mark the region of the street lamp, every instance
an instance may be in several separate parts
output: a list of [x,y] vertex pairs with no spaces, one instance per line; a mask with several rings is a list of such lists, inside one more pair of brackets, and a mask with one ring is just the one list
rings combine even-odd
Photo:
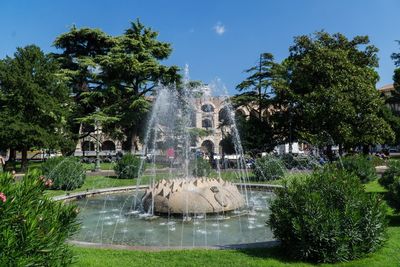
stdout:
[[[99,126],[99,122],[97,118],[98,117],[95,117],[94,122],[95,126],[96,140],[96,157],[95,166],[93,171],[95,172],[99,172],[101,168],[100,165],[100,139]],[[100,112],[99,111],[99,108],[96,108],[96,113]]]

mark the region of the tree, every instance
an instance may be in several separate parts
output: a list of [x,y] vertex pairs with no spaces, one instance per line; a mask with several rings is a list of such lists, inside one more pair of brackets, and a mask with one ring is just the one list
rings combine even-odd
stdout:
[[306,141],[327,147],[328,158],[332,158],[332,145],[337,144],[347,147],[364,146],[364,152],[368,152],[367,148],[369,144],[383,143],[387,140],[393,139],[394,135],[392,130],[381,114],[384,104],[375,87],[379,77],[375,69],[378,65],[377,48],[369,43],[368,36],[357,36],[350,40],[340,33],[331,35],[322,31],[310,36],[306,35],[295,37],[294,45],[289,48],[290,55],[285,63],[285,77],[281,78],[282,85],[277,84],[275,90],[277,94],[277,99],[285,101],[286,107],[284,111],[289,113],[293,121],[301,122],[296,125],[296,130]]
[[111,53],[99,57],[99,63],[102,69],[100,76],[105,83],[109,85],[110,91],[109,97],[115,100],[112,104],[108,106],[108,110],[112,115],[121,118],[117,125],[110,125],[110,128],[121,130],[127,138],[128,145],[132,151],[138,150],[138,141],[140,130],[145,128],[144,123],[147,113],[150,107],[149,102],[146,98],[159,83],[164,84],[170,84],[180,80],[178,73],[179,69],[175,66],[169,67],[160,64],[159,60],[166,60],[172,51],[171,45],[157,40],[158,33],[146,27],[138,21],[131,23],[131,27],[126,30],[124,35],[116,37],[116,45],[112,48]]
[[[393,95],[395,99],[393,99],[399,101],[400,97],[400,53],[392,53],[391,57],[394,61],[396,68],[394,71],[394,73],[393,78],[395,91]],[[397,43],[400,45],[400,41],[398,39]]]
[[245,71],[249,76],[236,87],[240,93],[234,96],[232,100],[235,107],[245,106],[250,112],[251,110],[249,118],[240,120],[238,124],[243,144],[246,150],[251,150],[268,151],[272,150],[276,143],[275,142],[271,122],[268,117],[270,114],[269,110],[273,103],[274,92],[271,86],[274,78],[274,69],[278,64],[274,62],[273,54],[267,53],[262,53],[260,57],[258,64]]
[[116,137],[122,138],[126,136],[129,149],[133,151],[137,150],[140,132],[144,127],[144,122],[151,105],[148,97],[159,83],[168,84],[180,81],[179,70],[176,66],[169,67],[162,65],[159,61],[167,59],[172,51],[170,44],[156,40],[159,34],[138,21],[131,23],[131,27],[127,29],[123,35],[111,37],[98,30],[84,29],[78,30],[73,28],[70,32],[62,35],[55,42],[56,47],[63,49],[63,53],[57,56],[63,61],[73,63],[65,66],[78,88],[89,88],[80,95],[85,96],[84,103],[88,103],[92,113],[99,106],[103,112],[110,116],[120,118],[115,122],[103,125],[103,130]]
[[31,45],[24,48],[18,48],[13,58],[7,57],[0,62],[0,147],[5,149],[18,150],[22,151],[22,168],[25,169],[27,165],[27,151],[34,147],[59,148],[67,141],[65,137],[69,133],[65,123],[68,116],[69,106],[69,97],[68,90],[65,84],[63,75],[61,75],[59,66],[53,58],[43,53],[36,45]]
[[114,39],[110,36],[98,29],[83,28],[79,29],[73,26],[69,32],[62,34],[56,38],[53,45],[58,49],[62,50],[62,53],[55,53],[51,55],[58,60],[65,74],[68,78],[67,82],[68,86],[72,90],[74,102],[72,106],[72,113],[68,122],[73,133],[72,137],[75,141],[89,135],[93,132],[84,132],[82,136],[79,136],[80,122],[74,119],[84,117],[89,113],[93,113],[96,109],[96,104],[102,101],[102,97],[97,92],[104,89],[104,84],[97,76],[100,65],[95,61],[99,55],[103,55],[110,52],[110,50],[115,43]]
[[[394,71],[393,80],[394,90],[390,92],[390,96],[386,97],[382,95],[385,99],[385,103],[389,106],[384,110],[383,114],[391,126],[395,133],[396,137],[395,141],[391,144],[400,144],[400,111],[396,108],[400,103],[400,53],[394,53],[390,56],[394,61],[396,67]],[[397,41],[399,45],[400,41]]]

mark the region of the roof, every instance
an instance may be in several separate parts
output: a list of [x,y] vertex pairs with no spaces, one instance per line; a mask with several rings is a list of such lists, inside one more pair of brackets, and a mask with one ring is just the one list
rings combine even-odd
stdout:
[[388,84],[383,86],[377,89],[380,91],[383,92],[389,92],[393,90],[394,90],[394,85],[392,84]]

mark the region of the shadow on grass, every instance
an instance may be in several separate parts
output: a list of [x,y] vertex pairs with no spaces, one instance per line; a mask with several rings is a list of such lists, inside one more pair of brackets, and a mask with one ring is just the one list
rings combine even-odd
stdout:
[[258,258],[263,259],[273,259],[279,261],[283,263],[305,263],[305,262],[297,260],[290,258],[287,252],[279,246],[274,246],[276,247],[261,248],[243,249],[239,249],[238,252],[240,252],[250,257]]
[[388,215],[389,222],[389,226],[393,227],[397,227],[400,226],[400,214],[396,214],[392,215]]

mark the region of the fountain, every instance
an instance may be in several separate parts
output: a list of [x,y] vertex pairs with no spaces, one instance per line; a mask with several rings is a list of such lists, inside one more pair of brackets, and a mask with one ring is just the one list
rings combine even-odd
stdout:
[[[201,171],[202,166],[198,163],[201,158],[195,146],[198,130],[192,118],[196,115],[196,101],[205,101],[212,96],[208,89],[218,87],[217,85],[192,87],[186,78],[182,88],[159,86],[153,99],[153,106],[143,143],[142,155],[151,155],[142,159],[134,192],[100,196],[76,201],[82,209],[82,231],[76,235],[75,240],[100,243],[148,246],[201,246],[238,244],[271,241],[273,239],[271,231],[264,225],[269,213],[269,200],[273,195],[267,187],[258,186],[264,190],[258,190],[250,187],[248,175],[238,132],[235,124],[234,113],[228,97],[224,97],[224,105],[228,110],[227,114],[236,154],[235,158],[237,169],[224,172],[220,170],[219,161],[214,159],[212,154],[202,162],[214,161],[214,169],[211,174]],[[144,172],[145,164],[151,166]],[[160,170],[159,165],[165,166]]]

